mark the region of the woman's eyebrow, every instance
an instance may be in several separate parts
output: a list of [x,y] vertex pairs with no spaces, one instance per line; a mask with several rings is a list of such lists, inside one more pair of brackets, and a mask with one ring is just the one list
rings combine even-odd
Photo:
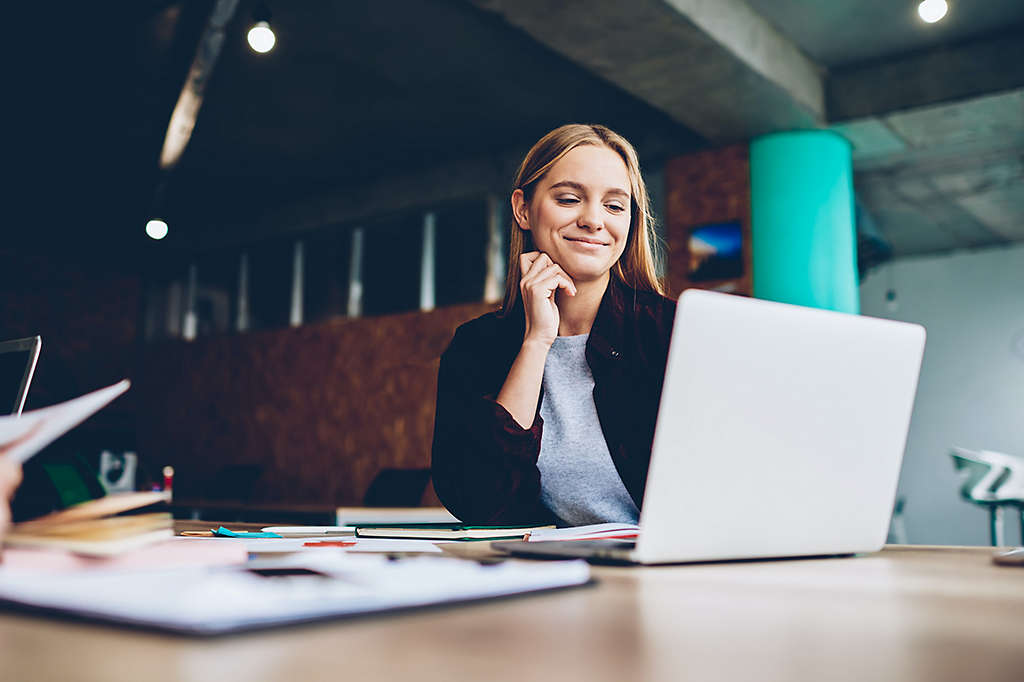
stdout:
[[[549,188],[552,190],[560,188],[570,188],[585,194],[586,192],[586,187],[580,183],[566,180],[554,184]],[[623,189],[615,188],[606,190],[605,196],[612,195],[620,195],[627,198],[631,195]]]

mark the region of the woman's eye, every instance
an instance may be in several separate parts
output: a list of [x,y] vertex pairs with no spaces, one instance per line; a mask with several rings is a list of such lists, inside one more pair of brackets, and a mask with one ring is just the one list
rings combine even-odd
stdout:
[[559,197],[558,196],[557,201],[559,204],[566,205],[579,204],[579,199],[575,197],[569,196]]
[[616,204],[610,204],[606,205],[607,209],[614,213],[620,213],[624,211],[626,207]]

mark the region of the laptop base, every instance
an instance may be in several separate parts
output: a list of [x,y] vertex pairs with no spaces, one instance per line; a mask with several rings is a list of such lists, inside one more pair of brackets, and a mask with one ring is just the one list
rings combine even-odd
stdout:
[[[643,564],[635,557],[635,542],[619,540],[578,540],[574,541],[499,541],[490,543],[492,548],[518,558],[556,560],[583,559],[592,564],[609,565],[638,565]],[[654,562],[653,565],[761,562],[848,558],[857,556],[856,552],[797,556],[776,556],[712,559],[684,559]]]
[[591,563],[600,564],[614,564],[618,565],[638,563],[634,557],[635,541],[603,540],[593,540],[549,541],[501,541],[492,543],[492,548],[517,557],[536,559],[584,559]]

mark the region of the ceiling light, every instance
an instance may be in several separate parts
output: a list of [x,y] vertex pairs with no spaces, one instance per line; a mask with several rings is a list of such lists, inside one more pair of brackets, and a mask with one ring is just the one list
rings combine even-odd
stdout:
[[247,35],[247,39],[250,46],[256,53],[266,53],[274,48],[276,41],[276,37],[267,21],[259,21],[250,29]]
[[948,5],[946,0],[923,0],[918,6],[918,13],[922,20],[928,23],[935,23],[942,19],[946,14],[948,10]]
[[151,238],[155,240],[162,240],[168,233],[168,226],[165,221],[158,219],[152,219],[147,222],[146,227],[146,234]]

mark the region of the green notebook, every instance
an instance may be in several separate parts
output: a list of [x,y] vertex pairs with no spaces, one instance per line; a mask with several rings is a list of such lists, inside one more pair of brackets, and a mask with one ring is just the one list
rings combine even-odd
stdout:
[[474,526],[455,524],[383,524],[370,527],[356,527],[356,537],[368,538],[419,539],[445,541],[472,541],[510,539],[522,539],[527,534],[541,528],[554,528],[550,525],[525,527],[519,526]]

